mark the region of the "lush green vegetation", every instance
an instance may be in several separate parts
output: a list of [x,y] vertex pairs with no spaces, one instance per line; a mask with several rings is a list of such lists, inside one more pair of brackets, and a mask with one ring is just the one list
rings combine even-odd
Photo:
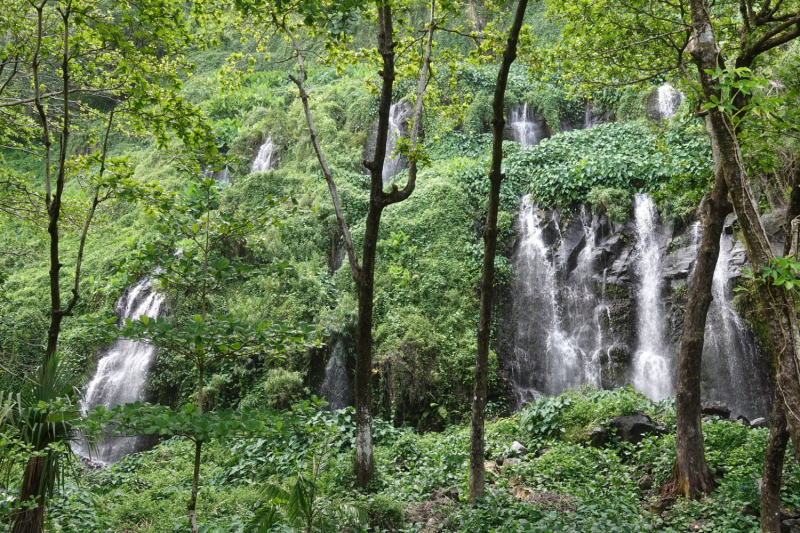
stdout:
[[[376,471],[367,488],[357,488],[352,470],[355,429],[353,409],[327,411],[318,396],[329,349],[341,342],[348,368],[354,366],[357,290],[346,261],[331,197],[309,138],[307,122],[295,82],[291,43],[274,34],[262,41],[249,2],[234,2],[226,14],[209,4],[167,18],[178,26],[163,30],[164,47],[142,48],[154,56],[132,72],[153,84],[114,94],[114,105],[81,95],[73,106],[79,113],[61,165],[67,174],[60,230],[61,293],[71,291],[87,213],[91,213],[75,303],[61,326],[56,358],[44,358],[52,312],[50,243],[42,195],[48,181],[36,117],[30,109],[0,120],[0,296],[0,522],[4,525],[21,506],[13,501],[30,459],[43,458],[51,464],[46,523],[48,531],[185,531],[187,501],[196,502],[200,531],[349,531],[758,532],[758,485],[768,432],[715,418],[703,424],[707,460],[720,486],[705,499],[671,501],[664,513],[657,492],[673,470],[675,439],[675,401],[653,402],[629,389],[572,391],[513,412],[496,353],[490,354],[487,441],[487,499],[467,506],[467,468],[481,270],[496,67],[509,6],[481,1],[482,41],[457,31],[437,33],[416,188],[408,200],[386,207],[381,218],[375,275],[373,388]],[[647,112],[661,73],[625,88],[594,87],[551,57],[561,36],[561,23],[545,16],[546,1],[530,6],[519,60],[511,70],[504,111],[526,102],[552,135],[533,147],[505,141],[495,282],[504,291],[511,287],[516,214],[521,196],[528,194],[542,207],[568,210],[587,204],[619,225],[629,218],[633,193],[650,192],[665,219],[679,228],[694,218],[701,199],[713,182],[711,149],[703,119],[689,96],[674,120],[659,124]],[[370,177],[363,164],[377,127],[380,58],[374,50],[374,13],[360,2],[299,2],[298,19],[319,28],[300,39],[310,51],[306,85],[319,139],[338,188],[346,221],[360,250],[370,199]],[[146,381],[148,402],[79,414],[75,388],[93,376],[102,348],[120,336],[150,342],[160,349]],[[80,432],[93,438],[104,432],[149,436],[158,444],[104,469],[87,469],[69,452],[68,441]],[[425,5],[402,1],[398,26],[404,33],[393,102],[415,102],[416,33],[427,22]],[[147,274],[167,298],[163,317],[114,323],[115,305],[126,289]],[[773,153],[774,132],[759,138],[759,124],[742,123],[743,136],[753,144],[744,163],[767,182],[783,160]],[[612,417],[642,411],[668,429],[635,445],[622,442],[606,427]],[[798,262],[782,258],[752,277],[795,291]],[[800,469],[787,463],[782,498],[787,508],[800,509]],[[252,160],[268,137],[274,145],[275,168],[251,174]],[[783,61],[768,68],[783,80],[795,72],[797,49],[789,48]],[[780,126],[778,103],[754,97],[754,109]],[[79,63],[79,82],[111,67],[104,61]],[[122,101],[130,105],[124,120],[106,127],[105,114]],[[106,8],[104,47],[117,38],[113,6]],[[609,435],[607,446],[592,447],[589,434],[600,424]],[[587,109],[609,122],[580,130]],[[455,9],[454,29],[478,24]],[[109,194],[94,212],[92,196],[102,189]],[[787,196],[782,182],[763,193]],[[393,181],[402,188],[409,174],[403,170]],[[531,452],[522,455],[511,448],[516,440]],[[17,28],[0,14],[0,30]],[[144,3],[157,16],[163,5]],[[61,121],[57,103],[47,107]],[[224,170],[229,180],[213,180]]]
[[[354,490],[351,461],[354,426],[352,410],[306,414],[308,424],[283,438],[221,441],[208,447],[204,453],[200,511],[204,518],[203,531],[241,532],[265,506],[264,488],[273,482],[289,488],[299,474],[308,478],[314,461],[320,466],[315,483],[319,511],[341,529],[359,531],[358,516],[364,517],[374,531],[419,531],[431,517],[440,531],[485,532],[496,531],[613,532],[656,531],[685,532],[694,524],[706,532],[757,532],[758,490],[754,479],[758,478],[768,430],[753,430],[729,421],[713,419],[703,426],[710,466],[722,475],[717,492],[701,502],[679,501],[662,517],[646,511],[650,501],[657,502],[657,490],[640,488],[641,479],[648,476],[656,489],[671,471],[674,454],[674,407],[671,401],[655,403],[628,389],[605,391],[586,389],[551,398],[542,398],[511,417],[494,419],[487,427],[487,452],[489,460],[500,466],[490,466],[488,499],[474,508],[465,503],[469,435],[464,427],[453,426],[442,432],[423,434],[376,420],[377,473],[367,492]],[[191,477],[190,442],[174,438],[147,452],[133,455],[109,468],[83,473],[54,501],[50,516],[54,531],[74,532],[92,530],[140,530],[170,532],[183,529],[188,483],[175,483]],[[639,446],[621,442],[612,436],[608,448],[594,448],[588,444],[589,431],[613,417],[642,410],[671,429],[668,435],[647,437]],[[800,470],[795,465],[787,466],[783,502],[788,507],[796,506],[800,487]],[[510,448],[516,440],[531,451],[521,457]],[[343,504],[365,511],[361,514],[343,511]],[[502,465],[506,458],[519,458],[515,465]]]

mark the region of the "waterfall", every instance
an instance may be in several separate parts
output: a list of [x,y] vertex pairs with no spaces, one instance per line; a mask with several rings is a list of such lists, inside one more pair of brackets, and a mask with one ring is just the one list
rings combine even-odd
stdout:
[[[545,243],[544,228],[549,226],[558,236],[558,242],[562,242],[558,221],[555,215],[546,224],[541,220],[529,195],[522,198],[518,222],[519,246],[514,258],[515,277],[513,282],[514,300],[513,306],[514,356],[511,366],[511,380],[518,405],[526,404],[541,394],[558,394],[587,382],[600,385],[599,357],[603,340],[601,325],[601,306],[594,294],[592,279],[592,261],[595,236],[586,220],[586,212],[582,213],[586,241],[577,258],[577,265],[571,273],[567,273],[569,261],[555,261],[552,248]],[[568,280],[566,291],[558,282],[566,276]]]
[[203,172],[203,177],[207,178],[211,178],[221,184],[230,184],[229,168],[226,165],[222,170],[218,171],[214,171],[212,167],[206,167]]
[[662,300],[661,267],[662,251],[658,241],[658,214],[652,199],[646,194],[636,194],[634,204],[634,210],[636,233],[636,267],[638,278],[636,299],[637,315],[638,348],[633,360],[633,383],[634,387],[653,399],[660,400],[673,393],[670,349],[666,341],[665,327],[668,322],[667,315]]
[[546,137],[545,131],[539,121],[536,121],[534,116],[527,103],[523,103],[512,108],[509,113],[508,122],[512,132],[512,138],[523,147],[538,144],[542,139]]
[[398,140],[407,133],[407,126],[413,110],[412,106],[407,101],[402,103],[392,104],[390,108],[389,123],[389,129],[387,133],[386,152],[383,165],[383,185],[385,186],[392,182],[393,178],[399,173],[406,168],[407,163],[404,157],[399,154],[391,155],[396,150]]
[[761,363],[761,354],[748,328],[735,311],[733,305],[733,294],[728,268],[734,243],[732,234],[722,233],[720,245],[720,251],[712,283],[712,293],[713,299],[707,315],[703,362],[704,373],[712,391],[713,399],[721,401],[730,407],[734,415],[742,414],[749,417],[767,416],[768,410],[767,400],[768,382]]
[[329,409],[334,410],[340,409],[348,406],[352,404],[352,400],[351,396],[349,372],[345,362],[346,351],[344,342],[340,339],[335,344],[329,356],[328,362],[326,366],[324,379],[320,387],[320,395],[325,398],[329,405]]
[[664,120],[668,119],[674,116],[683,99],[682,93],[674,88],[670,84],[666,83],[657,88],[655,105],[657,114],[659,119]]
[[274,154],[274,144],[270,136],[267,136],[264,142],[260,147],[254,161],[253,162],[250,173],[265,172],[273,168],[274,164],[273,158]]
[[[156,348],[146,343],[123,339],[119,339],[108,348],[105,354],[99,361],[95,375],[87,386],[81,407],[84,412],[92,410],[101,405],[109,408],[124,404],[143,400],[144,396],[147,372],[154,359]],[[154,290],[148,277],[144,277],[139,282],[124,293],[117,305],[117,315],[122,319],[136,319],[143,315],[152,318],[157,318],[164,300],[163,296]],[[124,456],[140,450],[140,441],[138,437],[120,437],[118,438],[107,438],[97,444],[97,453],[91,458],[105,464],[115,462]],[[80,445],[76,451],[81,455],[90,456],[84,445]]]

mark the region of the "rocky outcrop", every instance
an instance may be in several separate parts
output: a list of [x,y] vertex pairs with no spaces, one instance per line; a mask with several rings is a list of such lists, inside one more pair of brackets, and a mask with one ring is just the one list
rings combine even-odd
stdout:
[[[642,283],[637,272],[637,227],[632,217],[623,224],[612,224],[605,215],[592,214],[589,206],[571,211],[553,211],[534,208],[532,216],[539,228],[540,261],[547,260],[553,281],[548,282],[546,269],[520,265],[525,236],[521,228],[511,250],[505,251],[514,264],[515,276],[532,275],[537,279],[528,279],[527,290],[541,293],[528,296],[524,306],[515,305],[522,292],[516,281],[510,286],[498,287],[496,298],[498,342],[495,348],[499,356],[501,371],[513,388],[515,376],[527,370],[531,376],[526,383],[525,402],[541,394],[555,394],[558,388],[547,382],[547,375],[561,371],[563,375],[554,380],[569,387],[586,381],[608,389],[632,383],[632,366],[639,345],[637,295]],[[665,355],[674,364],[681,333],[688,285],[700,239],[700,228],[696,225],[674,228],[662,223],[653,229],[660,256],[660,290],[669,354]],[[768,415],[768,386],[766,364],[760,360],[747,362],[742,383],[734,386],[735,378],[724,366],[729,347],[719,346],[720,355],[703,368],[705,401],[720,400],[729,404],[736,415],[758,418]],[[740,277],[746,258],[744,247],[734,236],[735,220],[731,217],[726,223],[724,239],[728,246],[723,274],[728,287]],[[783,245],[782,213],[764,215],[765,225],[775,247]],[[757,353],[756,339],[738,319],[736,332],[717,332],[720,339],[736,335],[735,343],[756,346],[749,351]],[[753,386],[750,403],[754,409],[745,409],[729,396],[738,389]],[[555,347],[560,349],[544,361],[543,350]],[[518,331],[525,325],[528,329],[522,345]],[[549,307],[555,307],[555,315],[541,314]],[[541,299],[547,294],[553,297],[549,303]],[[666,375],[662,379],[673,380],[674,376]],[[548,328],[561,330],[543,332]]]

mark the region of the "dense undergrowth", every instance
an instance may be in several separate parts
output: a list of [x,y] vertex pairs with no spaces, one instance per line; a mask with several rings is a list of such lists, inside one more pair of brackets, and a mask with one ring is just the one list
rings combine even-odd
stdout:
[[[268,501],[263,490],[272,483],[290,487],[299,476],[312,480],[317,495],[314,507],[320,514],[319,531],[421,531],[498,532],[631,532],[652,531],[757,532],[758,482],[768,431],[713,418],[703,424],[708,465],[718,474],[718,489],[700,501],[681,500],[659,513],[650,509],[658,488],[671,471],[674,454],[674,401],[653,402],[629,389],[602,391],[587,388],[552,398],[542,398],[510,417],[494,419],[487,427],[488,497],[476,506],[465,505],[469,440],[467,427],[453,425],[440,432],[423,434],[376,420],[376,474],[366,490],[356,489],[352,471],[353,415],[351,410],[311,414],[304,429],[280,441],[242,440],[215,443],[204,451],[201,496],[202,532],[246,532],[255,515],[271,505],[277,509],[278,521],[269,531],[290,531],[281,500]],[[88,471],[69,485],[51,505],[49,515],[53,532],[136,531],[171,532],[185,529],[185,505],[191,477],[190,442],[174,439],[100,470]],[[609,430],[609,445],[595,449],[588,443],[589,430],[617,415],[643,411],[669,429],[666,435],[648,437],[637,445],[622,442]],[[792,461],[785,468],[784,504],[791,509],[800,504],[800,471]],[[517,440],[531,452],[519,456],[511,446]],[[363,513],[347,513],[345,506],[361,509]],[[642,481],[646,476],[652,480],[652,489]]]

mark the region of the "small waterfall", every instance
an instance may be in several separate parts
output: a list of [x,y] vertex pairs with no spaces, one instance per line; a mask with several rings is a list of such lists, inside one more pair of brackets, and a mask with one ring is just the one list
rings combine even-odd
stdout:
[[212,167],[206,167],[203,172],[203,177],[208,178],[212,178],[217,182],[221,184],[230,184],[229,168],[226,165],[222,170],[218,171],[214,171]]
[[[549,226],[561,239],[558,221],[555,216],[545,224],[540,218],[529,195],[522,198],[518,222],[520,243],[514,258],[515,274],[513,285],[514,358],[511,368],[511,380],[518,405],[526,404],[541,394],[558,394],[587,382],[600,385],[599,357],[603,340],[600,325],[600,306],[593,290],[591,261],[595,237],[590,225],[586,225],[586,212],[583,213],[586,243],[578,256],[576,268],[567,275],[567,262],[554,263],[553,248],[545,243],[544,228]],[[567,290],[560,286],[559,279],[568,276]]]
[[763,369],[760,352],[748,328],[735,311],[733,305],[733,293],[729,276],[729,264],[735,240],[731,234],[724,233],[721,237],[719,258],[715,269],[712,287],[713,300],[708,312],[706,325],[703,363],[704,373],[712,390],[713,399],[723,402],[731,408],[734,415],[742,414],[748,417],[767,416],[768,381]]
[[651,398],[659,400],[671,395],[673,391],[670,349],[666,341],[665,327],[668,321],[661,294],[661,266],[662,252],[657,239],[658,221],[658,213],[652,200],[647,194],[636,194],[634,205],[636,232],[636,245],[638,282],[636,299],[638,320],[637,324],[638,342],[638,349],[634,357],[633,376],[633,383],[636,388]]
[[657,89],[655,103],[656,110],[659,119],[664,120],[668,119],[674,116],[683,99],[683,95],[677,90],[672,87],[669,83],[665,83]]
[[386,186],[391,183],[394,177],[406,168],[407,163],[406,158],[399,154],[391,155],[396,150],[398,140],[403,136],[407,134],[408,122],[412,115],[413,109],[410,103],[406,102],[392,104],[390,109],[389,124],[389,129],[387,133],[386,152],[383,165],[383,185]]
[[[105,355],[99,360],[95,375],[87,386],[81,407],[84,412],[92,410],[101,405],[107,408],[143,400],[147,372],[155,356],[156,348],[144,342],[137,342],[125,339],[119,339],[108,348]],[[155,319],[159,314],[164,300],[163,296],[154,290],[148,277],[144,277],[135,285],[125,292],[116,305],[117,315],[122,319],[136,319],[143,315]],[[97,455],[92,454],[92,459],[105,464],[115,462],[124,456],[140,450],[140,441],[138,437],[122,437],[118,438],[107,438],[97,444]],[[89,456],[88,449],[83,445],[76,450],[80,455]]]
[[340,339],[335,343],[328,360],[325,371],[325,376],[320,388],[320,395],[325,398],[329,405],[329,409],[336,410],[352,405],[352,397],[350,389],[350,381],[348,368],[345,362],[346,352],[344,342]]
[[535,119],[532,112],[529,108],[527,103],[523,103],[512,108],[509,113],[508,123],[511,129],[513,140],[517,142],[523,147],[538,144],[541,140],[547,136],[541,123]]
[[260,147],[254,161],[253,162],[250,173],[265,172],[274,167],[274,144],[270,136],[267,136],[264,142]]

